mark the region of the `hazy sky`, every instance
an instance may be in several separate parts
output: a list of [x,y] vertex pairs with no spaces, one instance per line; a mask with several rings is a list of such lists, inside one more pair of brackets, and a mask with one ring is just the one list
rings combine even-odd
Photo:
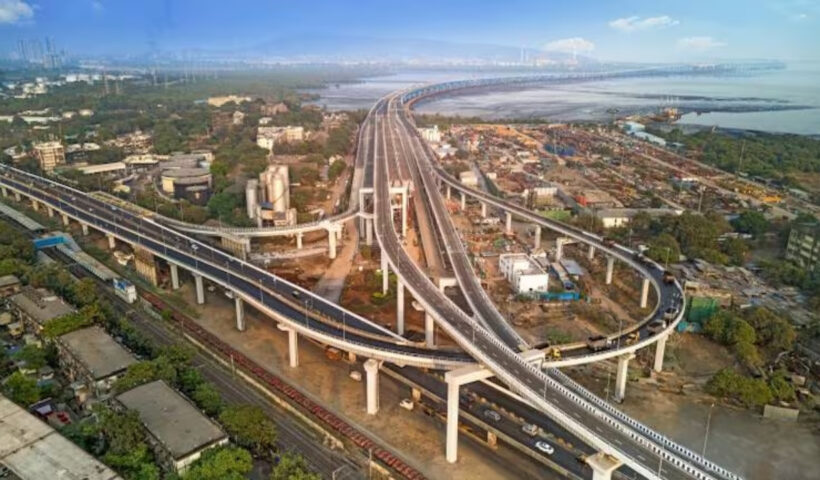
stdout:
[[752,58],[795,60],[820,60],[820,0],[599,0],[556,1],[552,0],[420,0],[399,2],[390,0],[327,1],[293,0],[0,0],[0,49],[10,51],[18,39],[53,37],[59,45],[75,53],[143,53],[153,50],[175,50],[189,48],[234,48],[257,44],[283,36],[313,34],[413,38],[486,43],[579,52],[607,60],[641,61]]

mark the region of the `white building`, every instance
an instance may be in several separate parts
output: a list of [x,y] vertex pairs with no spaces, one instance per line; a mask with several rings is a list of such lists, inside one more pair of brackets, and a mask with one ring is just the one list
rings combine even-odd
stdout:
[[462,184],[466,186],[474,187],[478,187],[478,179],[476,173],[471,170],[460,172],[459,177]]
[[518,294],[530,295],[539,292],[547,292],[549,285],[549,275],[538,264],[535,260],[528,255],[523,253],[511,253],[499,255],[499,268],[504,276],[510,284],[512,289]]
[[422,138],[426,141],[432,143],[441,143],[441,133],[439,130],[437,124],[432,127],[426,128],[419,128],[417,129]]

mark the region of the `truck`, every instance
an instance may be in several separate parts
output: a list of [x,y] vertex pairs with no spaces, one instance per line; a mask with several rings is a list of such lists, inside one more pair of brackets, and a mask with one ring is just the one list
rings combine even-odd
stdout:
[[121,278],[116,278],[112,280],[115,294],[121,298],[125,301],[130,304],[134,303],[137,299],[137,294],[135,286],[129,281]]
[[587,347],[594,352],[597,352],[609,348],[612,342],[605,336],[601,335],[597,335],[588,337],[587,342]]

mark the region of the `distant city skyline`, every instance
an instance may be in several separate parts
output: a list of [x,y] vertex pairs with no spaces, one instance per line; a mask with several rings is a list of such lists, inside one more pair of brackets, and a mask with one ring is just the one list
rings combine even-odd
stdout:
[[359,46],[370,39],[439,41],[459,44],[501,46],[540,51],[582,55],[608,61],[695,61],[717,59],[774,59],[790,61],[820,61],[820,3],[806,0],[768,1],[721,1],[657,2],[642,0],[619,2],[577,1],[570,5],[560,1],[512,0],[483,4],[473,1],[436,2],[421,0],[406,5],[401,2],[367,0],[354,2],[310,1],[286,3],[254,0],[228,3],[212,0],[146,0],[138,2],[95,0],[60,1],[0,0],[0,49],[6,57],[16,51],[19,40],[52,38],[63,48],[77,55],[136,55],[186,52],[234,52],[252,48],[255,55],[264,59],[266,46],[289,41],[288,55],[299,55],[299,39],[327,38],[329,45],[304,53],[332,55],[334,47],[343,52],[347,38],[354,38]]

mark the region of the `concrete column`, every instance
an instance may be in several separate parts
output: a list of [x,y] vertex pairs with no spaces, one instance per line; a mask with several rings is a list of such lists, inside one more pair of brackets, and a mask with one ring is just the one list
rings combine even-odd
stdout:
[[655,372],[661,372],[662,370],[664,359],[666,343],[670,334],[667,334],[660,337],[656,343],[656,348],[653,368]]
[[387,294],[389,287],[389,267],[386,254],[383,250],[380,254],[381,260],[382,289],[382,293]]
[[401,279],[397,279],[397,335],[404,335],[405,327],[405,314],[404,287],[403,283]]
[[650,280],[648,278],[644,278],[642,282],[642,289],[640,303],[640,308],[646,308],[648,303],[648,297],[650,284]]
[[435,324],[433,318],[429,313],[425,312],[425,343],[427,347],[435,347]]
[[593,473],[592,480],[610,480],[613,472],[622,465],[622,462],[616,458],[601,452],[586,457],[586,462],[592,469]]
[[466,208],[466,194],[463,192],[461,192],[461,209],[463,212]]
[[2,193],[3,197],[8,197],[8,189],[6,187],[2,187]]
[[298,332],[294,329],[288,329],[288,341],[289,349],[288,347],[289,357],[289,365],[291,368],[295,368],[299,365],[298,344]]
[[414,402],[418,402],[422,399],[422,394],[421,390],[417,388],[411,387],[411,397]]
[[451,186],[448,184],[446,187],[446,197],[449,201],[451,198]]
[[505,230],[508,235],[512,235],[512,216],[511,212],[506,212],[506,230]]
[[70,219],[68,215],[66,214],[62,214],[62,219],[64,226],[68,226],[70,222]]
[[[54,209],[50,206],[46,206],[47,212],[49,218],[53,218],[55,214],[55,213]],[[19,201],[19,197],[17,200]],[[15,194],[18,195],[20,194]]]
[[241,331],[245,331],[246,329],[245,317],[244,304],[243,300],[235,294],[235,299],[236,321],[236,326],[237,330]]
[[595,253],[595,249],[594,245],[589,245],[588,254],[588,259],[593,261]]
[[194,274],[195,283],[196,289],[196,296],[197,304],[204,304],[205,302],[204,289],[203,280],[202,276],[198,274]]
[[446,460],[450,463],[455,463],[457,460],[458,438],[458,424],[459,402],[459,382],[451,381],[447,383],[447,407],[446,430]]
[[174,263],[169,264],[170,268],[170,272],[172,289],[175,290],[179,289],[180,285],[179,280],[179,275],[178,266]]
[[116,247],[116,240],[114,236],[115,235],[108,234],[107,236],[109,247],[109,249],[114,250]]
[[336,258],[336,236],[333,230],[328,230],[329,255],[330,260]]
[[32,199],[31,204],[32,202],[32,209],[35,211],[39,211],[39,206],[40,206],[39,202],[35,199]]
[[407,233],[408,223],[408,191],[406,187],[402,192],[401,201],[401,209],[402,229],[402,237],[406,237]]
[[16,201],[20,202],[22,198],[20,193],[16,191],[14,191],[14,196]]
[[302,249],[303,247],[303,234],[302,232],[298,232],[296,235],[296,241],[297,249]]
[[487,431],[487,442],[488,446],[494,449],[497,447],[497,435],[491,431]]
[[537,249],[536,250],[540,248],[541,240],[541,227],[537,225],[535,230],[534,237],[534,249]]
[[616,380],[614,400],[620,404],[625,399],[625,391],[628,374],[628,363],[636,355],[629,353],[618,357],[617,373]]
[[363,363],[366,374],[366,410],[368,415],[375,415],[379,409],[379,390],[378,386],[379,378],[379,372],[380,362],[373,359],[369,359]]
[[89,226],[87,223],[81,222],[81,224],[82,234],[86,236],[89,234]]
[[607,257],[606,274],[605,282],[608,286],[612,283],[612,279],[613,275],[615,258],[611,256]]
[[560,261],[562,259],[563,253],[564,238],[560,237],[559,236],[556,240],[556,248],[555,259],[556,261]]
[[487,216],[487,206],[486,202],[481,202],[481,214],[482,218],[486,218]]
[[373,219],[371,218],[367,218],[366,220],[365,218],[366,232],[366,245],[371,246],[372,246],[373,242]]

